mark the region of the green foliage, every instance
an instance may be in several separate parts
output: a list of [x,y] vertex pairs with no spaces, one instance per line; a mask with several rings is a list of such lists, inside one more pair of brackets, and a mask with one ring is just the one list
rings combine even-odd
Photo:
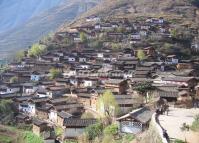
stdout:
[[104,134],[107,135],[116,135],[118,132],[118,125],[117,124],[113,124],[108,126],[104,129]]
[[154,90],[154,88],[151,84],[150,82],[142,82],[144,83],[139,83],[134,86],[134,89],[143,94],[144,94],[149,91],[152,90]]
[[25,132],[23,137],[26,142],[27,143],[44,143],[44,141],[39,137],[31,132]]
[[103,44],[101,41],[97,40],[93,40],[89,43],[89,47],[98,49],[101,48],[102,48]]
[[8,136],[0,135],[0,143],[12,143],[13,140],[9,137]]
[[93,114],[89,112],[85,112],[81,117],[83,119],[89,119],[94,118],[94,115]]
[[24,51],[18,51],[16,54],[16,59],[18,62],[22,60],[22,58],[26,57],[25,56],[25,55]]
[[85,43],[86,41],[87,43],[87,35],[86,37],[85,33],[81,32],[80,35],[81,42]]
[[30,50],[29,48],[28,55],[32,57],[37,57],[41,55],[46,49],[46,46],[45,45],[37,44],[33,44],[31,48]]
[[57,69],[54,68],[50,69],[50,79],[54,79],[60,77],[61,76],[61,72]]
[[121,44],[116,43],[112,43],[111,46],[113,49],[121,49],[122,48]]
[[176,140],[175,139],[173,143],[187,143],[181,140],[177,139]]
[[10,83],[17,83],[18,81],[18,77],[14,76],[15,77],[10,78]]
[[191,126],[191,129],[194,131],[199,132],[199,114],[197,115],[196,115],[193,122]]
[[[132,142],[135,138],[135,136],[131,134],[126,134],[122,136],[122,141],[120,142],[124,143],[128,143]],[[119,143],[119,142],[118,141],[118,143]]]
[[95,138],[100,136],[101,134],[102,136],[103,130],[103,125],[101,123],[97,123],[93,125],[91,125],[85,129],[85,132],[88,137],[89,140],[94,140]]
[[110,90],[106,90],[108,91],[105,91],[103,95],[99,98],[97,102],[97,106],[100,113],[101,112],[105,117],[109,117],[117,115],[119,112],[119,107],[111,91]]
[[1,116],[3,114],[9,115],[8,114],[12,113],[12,101],[10,100],[0,100],[0,112]]
[[61,127],[57,127],[56,126],[55,131],[56,136],[61,136],[64,132],[62,128]]
[[141,60],[141,61],[146,59],[146,56],[143,50],[139,49],[141,50],[138,50],[137,55],[138,59]]

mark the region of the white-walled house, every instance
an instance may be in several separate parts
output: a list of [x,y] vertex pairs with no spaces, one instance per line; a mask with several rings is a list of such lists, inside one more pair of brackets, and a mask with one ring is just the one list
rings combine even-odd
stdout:
[[20,85],[16,85],[18,84],[14,85],[16,84],[11,84],[3,87],[1,87],[0,94],[1,95],[8,94],[12,94],[20,92]]
[[19,107],[19,111],[23,113],[27,114],[31,116],[34,116],[36,111],[35,104],[34,103],[24,102],[25,103],[20,103],[18,109]]

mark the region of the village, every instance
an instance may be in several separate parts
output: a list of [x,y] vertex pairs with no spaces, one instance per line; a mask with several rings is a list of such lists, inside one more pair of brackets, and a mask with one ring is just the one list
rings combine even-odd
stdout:
[[[7,68],[0,74],[0,100],[12,100],[16,109],[14,118],[17,124],[33,124],[32,131],[37,135],[43,137],[46,142],[54,142],[57,138],[60,142],[76,139],[84,133],[85,129],[99,122],[99,119],[106,119],[105,126],[115,123],[118,125],[118,132],[136,135],[147,130],[152,119],[156,119],[156,124],[160,126],[157,120],[160,114],[169,114],[169,108],[190,109],[199,108],[199,59],[189,58],[185,50],[185,56],[165,53],[155,47],[151,43],[158,40],[161,44],[170,41],[177,37],[173,25],[162,17],[158,18],[146,18],[132,23],[127,18],[117,18],[109,20],[105,20],[97,16],[91,16],[86,19],[84,25],[71,27],[66,31],[57,32],[51,40],[51,46],[47,45],[47,49],[40,52],[30,54],[31,49],[23,52],[23,56],[19,60],[15,60],[7,65]],[[192,52],[197,52],[199,47],[195,36],[190,48]],[[162,139],[169,142],[169,136],[165,133],[162,127]],[[53,134],[58,127],[62,130],[61,135],[57,136]],[[39,45],[46,45],[45,41],[40,41]],[[191,29],[195,35],[195,30]]]

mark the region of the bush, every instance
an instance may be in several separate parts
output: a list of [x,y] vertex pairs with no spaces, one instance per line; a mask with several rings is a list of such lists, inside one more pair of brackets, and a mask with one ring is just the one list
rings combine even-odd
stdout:
[[196,115],[195,119],[191,126],[191,129],[194,131],[199,131],[199,114],[197,115]]
[[100,136],[101,134],[102,136],[103,130],[103,125],[101,123],[97,123],[95,124],[90,126],[86,128],[85,132],[88,137],[89,140],[94,140],[95,138]]
[[31,132],[25,132],[23,137],[26,142],[27,143],[43,143],[43,140],[42,139]]
[[104,134],[107,135],[116,135],[118,132],[118,125],[114,124],[107,126],[104,130]]

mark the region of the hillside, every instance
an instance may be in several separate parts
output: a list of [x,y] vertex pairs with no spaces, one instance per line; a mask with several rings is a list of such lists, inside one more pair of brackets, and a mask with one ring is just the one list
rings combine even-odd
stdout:
[[26,22],[25,24],[18,26],[15,28],[3,33],[4,34],[0,34],[0,53],[1,57],[5,57],[10,56],[11,51],[16,51],[20,49],[24,49],[36,42],[44,36],[53,31],[57,28],[64,23],[66,23],[72,20],[77,16],[83,13],[92,7],[95,6],[97,1],[83,0],[65,0],[62,4],[52,8],[51,9],[36,16],[35,16]]
[[198,8],[194,6],[190,3],[190,0],[121,0],[123,1],[117,0],[104,0],[103,2],[83,15],[72,24],[74,25],[78,25],[84,22],[85,17],[88,16],[93,15],[97,15],[108,19],[112,17],[113,18],[117,18],[119,17],[133,19],[142,17],[164,17],[168,19],[175,20],[176,20],[177,23],[184,24],[190,23],[193,26],[198,26],[199,19]]
[[43,12],[58,5],[65,0],[28,0],[30,1],[24,0],[8,0],[10,1],[5,0],[1,0],[0,5],[0,19],[1,17],[0,26],[0,33],[4,32],[15,27],[25,23],[28,20],[41,12]]

